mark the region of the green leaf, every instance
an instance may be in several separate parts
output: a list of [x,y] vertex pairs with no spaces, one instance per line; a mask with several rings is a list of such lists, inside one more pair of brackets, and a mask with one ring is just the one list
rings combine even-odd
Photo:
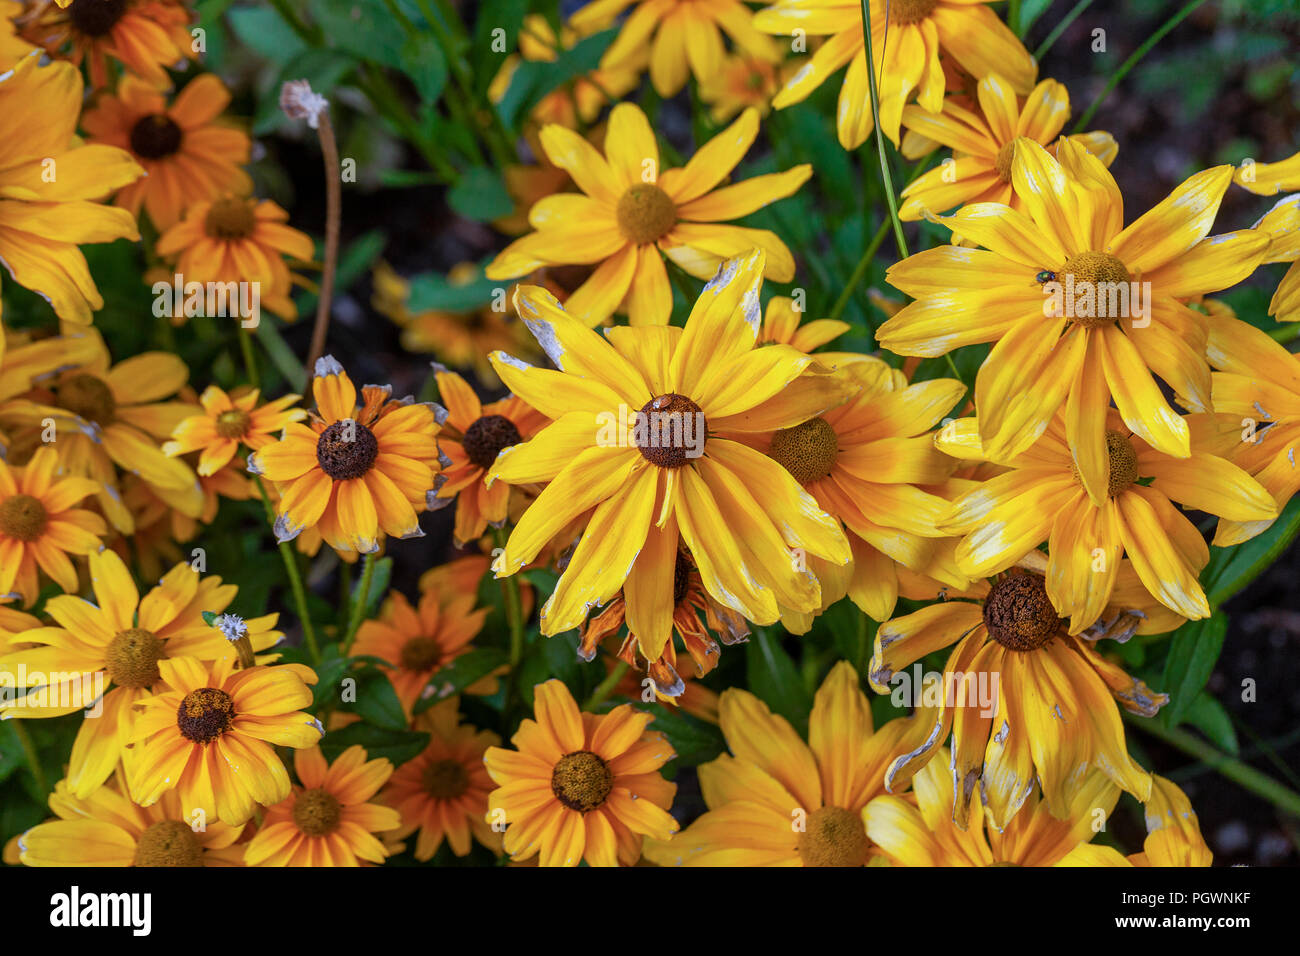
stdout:
[[482,647],[470,651],[454,659],[451,664],[437,671],[429,685],[434,692],[418,699],[414,707],[415,712],[421,712],[438,702],[460,692],[508,663],[509,657],[507,652],[502,648]]
[[1185,721],[1198,729],[1215,745],[1234,756],[1238,755],[1240,751],[1239,743],[1230,716],[1224,707],[1206,691],[1201,691],[1187,709]]
[[423,102],[432,103],[438,100],[445,86],[448,74],[448,67],[444,54],[431,33],[418,33],[408,37],[402,48],[398,62],[402,70],[412,81]]
[[1265,531],[1242,544],[1227,548],[1210,547],[1211,559],[1201,576],[1211,608],[1216,608],[1243,589],[1270,565],[1290,544],[1300,529],[1300,497],[1294,497],[1289,501],[1276,521]]
[[356,674],[356,700],[348,708],[368,723],[387,730],[405,730],[409,724],[398,696],[387,675],[377,667],[369,667]]
[[758,627],[754,636],[746,646],[746,663],[749,689],[767,704],[773,712],[784,717],[803,733],[806,729],[812,701],[802,681],[796,664],[783,648],[771,629]]
[[388,730],[362,723],[356,723],[325,735],[320,743],[323,755],[331,762],[350,746],[359,744],[365,748],[370,759],[385,757],[397,765],[407,762],[420,754],[428,744],[430,735],[425,732]]
[[[305,50],[306,44],[271,6],[240,6],[229,10],[228,19],[232,30],[238,39],[251,50],[274,63],[284,64]],[[278,97],[278,84],[275,91]]]
[[334,49],[346,51],[369,61],[384,65],[392,65],[401,62],[404,39],[406,35],[382,0],[312,0],[311,11],[316,22],[322,29]]
[[1160,690],[1170,695],[1170,703],[1163,709],[1161,717],[1169,727],[1178,726],[1207,682],[1220,655],[1227,627],[1227,617],[1220,612],[1209,618],[1186,622],[1172,635]]
[[497,108],[506,126],[513,129],[517,116],[524,116],[546,95],[573,78],[594,71],[616,32],[613,28],[583,39],[552,62],[522,61],[512,75],[508,88]]
[[1020,15],[1019,34],[1022,38],[1027,36],[1032,26],[1051,6],[1052,0],[1023,0],[1020,9]]
[[725,750],[726,744],[720,729],[716,726],[699,720],[669,705],[654,704],[654,718],[651,729],[664,733],[677,755],[675,761],[678,766],[696,766],[714,759]]
[[431,273],[415,276],[410,281],[410,295],[407,307],[413,314],[434,309],[457,312],[463,312],[482,307],[489,303],[496,289],[502,287],[502,282],[483,278],[460,284],[449,282],[445,276]]
[[[366,598],[363,620],[369,620],[377,614],[380,605],[388,591],[392,575],[393,561],[392,557],[384,557],[375,561],[370,585]],[[361,578],[359,576],[352,589],[349,599],[349,614],[360,597]]]
[[465,172],[448,194],[448,203],[453,210],[462,217],[479,222],[489,222],[509,214],[515,208],[500,173],[485,167],[476,167]]

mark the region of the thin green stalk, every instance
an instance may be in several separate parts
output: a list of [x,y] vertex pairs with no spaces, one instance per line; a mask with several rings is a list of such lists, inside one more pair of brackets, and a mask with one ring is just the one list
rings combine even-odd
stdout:
[[271,0],[271,4],[291,28],[303,39],[313,46],[319,45],[322,39],[318,30],[308,26],[286,0]]
[[1287,343],[1295,339],[1300,336],[1300,322],[1288,323],[1270,331],[1268,333],[1274,340],[1280,343]]
[[838,320],[845,310],[856,289],[867,273],[891,225],[890,221],[884,221],[879,228],[868,245],[845,286],[832,308],[828,316],[831,320]]
[[[319,665],[321,658],[319,649],[308,609],[305,589],[298,566],[296,555],[288,542],[279,542],[278,547],[289,578],[292,593],[308,649],[314,663]],[[274,526],[276,515],[260,476],[254,476],[254,480],[264,505],[269,522]]]
[[1160,27],[1133,53],[1109,79],[1105,87],[1080,118],[1071,132],[1075,135],[1087,128],[1098,108],[1131,70],[1159,41],[1205,2],[1205,0],[1190,0],[1183,7]]
[[1179,729],[1165,727],[1153,720],[1136,718],[1126,712],[1122,715],[1132,725],[1190,756],[1207,764],[1222,776],[1288,813],[1300,815],[1300,795],[1262,772],[1227,755],[1195,736]]
[[[868,0],[861,0],[861,11],[863,24],[864,48],[869,79],[869,86],[874,129],[883,183],[899,254],[901,258],[907,258],[909,254],[906,241],[904,237],[885,146],[885,137],[880,125],[879,104],[879,86],[874,64],[872,48],[871,20]],[[887,32],[884,41],[887,47]],[[882,67],[884,52],[882,49]]]
[[1020,0],[1008,0],[1007,17],[1007,23],[1008,27],[1017,37],[1021,36],[1020,11]]
[[48,794],[50,790],[47,779],[42,768],[32,739],[24,724],[23,719],[14,719],[9,723],[18,739],[26,760],[39,792]]
[[697,297],[697,293],[690,284],[690,278],[686,272],[669,259],[666,263],[671,282],[682,294],[689,309],[693,305]]
[[1058,23],[1034,52],[1035,59],[1041,61],[1042,58],[1071,24],[1092,4],[1093,0],[1080,0]]
[[[510,575],[501,579],[510,638],[510,651],[509,664],[512,675],[522,661],[524,638],[524,626],[521,595],[518,581],[516,575]],[[494,535],[498,554],[506,548],[507,536],[504,528],[494,528]]]
[[601,702],[605,700],[623,678],[630,667],[625,660],[619,659],[609,673],[594,690],[582,707],[585,712],[592,712]]
[[246,373],[251,385],[255,387],[260,387],[260,379],[254,352],[252,346],[251,336],[241,320],[238,324],[238,339]]
[[342,656],[347,657],[351,648],[364,617],[374,576],[375,560],[374,552],[364,555],[361,578],[358,587],[357,594],[352,606],[348,627],[342,645]]

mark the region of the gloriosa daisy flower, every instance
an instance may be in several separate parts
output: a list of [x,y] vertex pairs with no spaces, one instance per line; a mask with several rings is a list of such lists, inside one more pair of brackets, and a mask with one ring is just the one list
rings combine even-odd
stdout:
[[[873,66],[879,81],[880,119],[884,133],[897,146],[903,109],[915,90],[920,107],[932,113],[941,112],[946,80],[940,60],[941,50],[977,79],[995,72],[1002,74],[1015,92],[1026,95],[1033,86],[1038,66],[1019,40],[982,0],[870,0]],[[845,64],[850,64],[839,97],[836,122],[839,140],[844,149],[854,150],[866,140],[874,128],[860,3],[849,0],[780,0],[755,14],[754,24],[760,31],[792,37],[797,29],[807,35],[828,37],[777,95],[772,104],[778,110],[802,101]]]
[[[1209,415],[1192,415],[1185,418],[1191,437],[1189,457],[1178,458],[1163,453],[1128,431],[1113,408],[1107,414],[1104,494],[1100,502],[1092,500],[1071,457],[1064,415],[1054,418],[1041,438],[1020,456],[992,460],[1008,469],[954,500],[942,528],[963,536],[955,555],[959,568],[972,577],[984,577],[1011,568],[1027,551],[1048,542],[1047,589],[1056,610],[1071,618],[1069,632],[1076,635],[1094,623],[1111,598],[1124,555],[1154,599],[1186,618],[1207,618],[1211,611],[1197,575],[1209,560],[1209,551],[1197,528],[1174,506],[1173,501],[1236,522],[1270,523],[1278,508],[1269,492],[1226,456],[1239,443],[1241,428],[1234,421],[1227,432]],[[977,418],[950,421],[935,439],[939,448],[959,458],[981,458]]]
[[250,820],[258,804],[268,807],[283,801],[292,792],[288,774],[274,748],[280,746],[301,749],[316,746],[324,732],[317,720],[300,709],[310,705],[314,696],[307,683],[316,683],[316,673],[303,665],[285,664],[233,670],[234,658],[226,657],[209,666],[192,657],[160,660],[157,665],[166,689],[144,700],[130,739],[142,753],[131,769],[130,787],[133,800],[141,806],[152,806],[169,790],[178,790],[186,817],[201,809],[206,817],[237,826]]
[[628,628],[640,638],[642,655],[656,661],[671,636],[679,534],[707,591],[717,601],[758,623],[773,623],[781,606],[809,612],[821,605],[818,581],[793,558],[795,547],[840,565],[849,559],[849,544],[837,525],[779,464],[732,437],[792,427],[844,400],[843,384],[803,354],[781,344],[756,348],[763,253],[757,249],[747,257],[729,262],[701,294],[684,328],[611,328],[606,339],[564,311],[549,293],[525,285],[516,294],[517,310],[561,372],[532,367],[497,352],[492,359],[510,390],[554,421],[533,438],[500,454],[488,480],[549,483],[521,517],[493,567],[499,577],[519,571],[572,522],[590,512],[586,528],[540,619],[543,633],[556,634],[580,625],[591,609],[624,590]]
[[666,325],[672,312],[672,290],[662,256],[698,278],[711,278],[722,261],[761,247],[767,254],[767,276],[783,283],[794,278],[795,264],[788,247],[772,232],[719,223],[743,216],[796,192],[812,173],[808,164],[717,188],[744,156],[759,132],[758,112],[752,109],[697,150],[685,167],[660,171],[659,147],[645,114],[632,103],[620,103],[610,114],[604,157],[575,131],[552,125],[542,130],[541,143],[552,164],[568,171],[582,193],[557,193],[534,204],[528,218],[537,231],[511,243],[485,270],[489,279],[509,279],[523,276],[544,265],[599,264],[590,277],[566,299],[565,308],[593,327],[617,311],[626,311],[632,325]]
[[1210,387],[1204,316],[1179,300],[1229,287],[1252,273],[1269,245],[1267,235],[1249,229],[1207,238],[1233,168],[1225,165],[1194,174],[1158,205],[1124,229],[1122,199],[1114,179],[1099,160],[1068,138],[1059,142],[1057,159],[1028,138],[1019,138],[1014,149],[1012,184],[1027,213],[996,202],[973,203],[938,221],[984,249],[941,246],[910,256],[886,272],[892,285],[917,299],[884,323],[876,333],[881,346],[902,355],[937,356],[972,343],[996,342],[978,373],[974,395],[985,450],[995,461],[1019,454],[1034,443],[1063,404],[1070,449],[1091,497],[1100,503],[1107,487],[1106,413],[1112,397],[1128,429],[1162,453],[1185,459],[1190,453],[1188,426],[1166,401],[1152,375],[1158,375],[1179,394],[1208,406]]
[[386,758],[368,760],[365,748],[355,744],[328,764],[317,745],[294,752],[294,768],[299,781],[285,800],[267,807],[257,833],[245,848],[245,863],[250,866],[353,866],[383,863],[389,852],[374,833],[395,830],[401,822],[397,811],[370,801],[393,773],[393,764]]
[[541,866],[577,866],[583,859],[593,866],[631,866],[640,858],[644,836],[666,841],[679,827],[668,812],[677,786],[663,779],[659,769],[676,754],[661,734],[645,731],[652,716],[624,704],[601,716],[581,712],[566,686],[556,679],[534,687],[534,719],[525,719],[511,740],[514,750],[491,746],[483,757],[489,774],[498,787],[489,794],[486,821],[505,825],[504,849],[517,862],[539,854]]
[[[1026,98],[1018,97],[1007,80],[994,72],[980,80],[977,86],[978,112],[958,105],[955,98],[945,99],[942,112],[935,114],[912,104],[903,109],[903,126],[955,151],[953,158],[919,177],[902,191],[901,220],[919,220],[927,213],[942,213],[967,203],[998,202],[1024,212],[1025,206],[1012,187],[1012,162],[1017,138],[1024,137],[1050,148],[1071,115],[1067,87],[1052,79],[1040,82]],[[1109,132],[1092,132],[1069,136],[1109,167],[1119,149]]]
[[418,517],[431,497],[440,457],[435,437],[446,414],[438,405],[391,399],[390,386],[365,385],[358,407],[356,387],[332,355],[318,359],[311,388],[317,406],[306,423],[290,422],[279,441],[250,454],[247,469],[276,483],[281,493],[274,530],[279,541],[293,540],[307,527],[315,527],[327,543],[339,551],[372,553],[378,550],[382,534],[400,538],[421,536]]
[[842,660],[833,667],[817,692],[809,720],[809,740],[806,744],[787,720],[772,713],[764,703],[747,690],[731,687],[721,695],[720,724],[731,752],[699,767],[700,787],[709,810],[670,841],[647,843],[646,857],[659,865],[712,866],[863,866],[874,854],[860,815],[870,799],[883,790],[883,773],[895,749],[919,745],[928,729],[924,721],[911,718],[893,719],[874,731],[870,706],[852,664]]
[[25,467],[11,467],[0,459],[0,594],[18,593],[29,608],[39,595],[38,567],[66,592],[75,593],[78,589],[77,573],[67,555],[86,556],[101,548],[100,540],[107,530],[102,517],[77,506],[99,488],[98,484],[90,479],[58,474],[58,454],[51,446],[41,446]]
[[232,396],[216,385],[209,385],[200,396],[203,413],[185,419],[172,431],[173,439],[163,445],[163,453],[172,457],[201,450],[197,472],[202,477],[215,475],[229,464],[241,444],[254,451],[274,442],[273,433],[280,432],[291,422],[301,421],[307,416],[304,410],[292,407],[301,397],[293,393],[259,406],[260,390],[254,388],[239,390]]
[[[1080,775],[1093,767],[1142,801],[1151,791],[1151,776],[1129,758],[1116,699],[1131,713],[1152,717],[1167,700],[1102,656],[1085,636],[1072,637],[1049,600],[1042,575],[1046,556],[1032,551],[1020,566],[995,581],[977,584],[978,601],[954,600],[934,604],[881,625],[876,636],[869,674],[870,685],[879,693],[891,693],[895,677],[925,655],[951,646],[941,689],[945,696],[925,742],[915,749],[900,748],[884,777],[886,789],[895,793],[933,758],[952,729],[953,755],[949,766],[955,795],[950,816],[965,827],[976,788],[995,828],[1003,830],[1024,805],[1037,781],[1052,815],[1067,818]],[[1144,608],[1118,608],[1110,632],[1126,637],[1142,626]],[[974,698],[996,692],[995,713]],[[990,678],[982,692],[977,682]]]

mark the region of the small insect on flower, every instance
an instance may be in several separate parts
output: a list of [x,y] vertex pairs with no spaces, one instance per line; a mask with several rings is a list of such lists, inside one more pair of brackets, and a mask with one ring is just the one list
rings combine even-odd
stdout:
[[1040,285],[1048,283],[1056,280],[1056,272],[1049,270],[1042,270],[1035,275],[1035,279]]

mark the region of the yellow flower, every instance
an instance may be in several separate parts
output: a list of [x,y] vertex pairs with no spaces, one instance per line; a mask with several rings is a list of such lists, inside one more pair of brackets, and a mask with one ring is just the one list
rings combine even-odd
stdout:
[[1033,783],[1022,810],[1003,827],[987,825],[982,812],[964,829],[951,819],[954,796],[947,749],[943,747],[935,758],[911,779],[915,800],[893,795],[879,795],[868,804],[863,814],[868,836],[886,855],[892,865],[912,867],[1063,866],[1125,866],[1129,863],[1114,848],[1089,842],[1097,832],[1097,822],[1108,822],[1121,792],[1103,773],[1093,770],[1083,774],[1070,791],[1064,816],[1052,816]]
[[388,853],[374,833],[394,830],[401,824],[397,811],[370,801],[393,773],[393,764],[384,758],[367,761],[366,749],[354,744],[337,757],[333,763],[328,765],[318,746],[296,750],[293,763],[300,784],[293,786],[291,795],[275,805],[268,806],[259,829],[244,851],[246,866],[353,866],[383,863]]
[[80,74],[68,63],[56,63],[41,67],[36,55],[27,56],[0,77],[0,193],[6,198],[0,208],[0,258],[13,280],[45,297],[61,319],[86,325],[103,303],[78,244],[140,238],[132,215],[95,202],[140,177],[142,170],[123,149],[82,145],[75,133],[84,92]]
[[[477,588],[445,598],[438,590],[423,590],[416,609],[400,591],[390,592],[377,618],[365,621],[359,628],[352,654],[359,656],[376,656],[389,663],[394,669],[388,673],[398,697],[408,714],[439,671],[453,663],[456,658],[473,649],[470,643],[481,630],[488,611],[487,607],[474,610],[477,600]],[[466,692],[493,693],[496,689],[495,679],[487,679]]]
[[[1271,242],[1264,262],[1291,262],[1292,266],[1285,274],[1270,303],[1269,313],[1279,321],[1300,321],[1300,194],[1294,194],[1283,198],[1252,227],[1269,234]],[[1233,181],[1254,193],[1267,196],[1300,190],[1300,152],[1288,159],[1272,164],[1245,163],[1234,174]]]
[[878,693],[891,694],[897,681],[920,657],[951,646],[939,689],[944,697],[924,744],[913,749],[902,748],[884,776],[887,790],[897,793],[919,769],[935,759],[939,747],[952,731],[954,753],[948,766],[957,790],[949,813],[959,826],[966,826],[973,793],[979,793],[995,828],[1003,830],[1022,808],[1038,780],[1051,815],[1068,819],[1080,775],[1094,767],[1141,801],[1149,798],[1151,776],[1128,757],[1116,698],[1129,712],[1150,717],[1168,700],[1102,657],[1091,645],[1098,636],[1126,638],[1144,625],[1144,607],[1113,608],[1114,618],[1097,624],[1103,631],[1072,638],[1049,601],[1041,573],[1047,556],[1032,551],[1022,562],[1034,570],[1017,569],[993,582],[981,584],[982,600],[949,600],[885,622],[877,631],[869,673],[870,684]]
[[[879,112],[883,131],[897,146],[903,109],[915,90],[920,107],[932,113],[941,112],[946,82],[940,59],[941,51],[972,76],[980,79],[996,71],[1003,75],[1017,94],[1027,94],[1034,84],[1037,64],[1018,39],[986,4],[992,0],[888,0],[870,0],[873,68],[879,79]],[[840,144],[851,151],[861,145],[874,129],[860,4],[841,0],[780,0],[756,14],[753,25],[764,32],[789,36],[796,34],[829,37],[777,95],[772,105],[779,110],[804,100],[840,67],[849,64],[837,107],[837,127]]]
[[23,13],[24,7],[22,0],[0,0],[0,71],[9,70],[22,58],[30,54],[34,48],[32,44],[22,39],[18,34],[14,18]]
[[488,481],[550,482],[521,517],[493,568],[499,577],[519,571],[572,522],[590,512],[583,534],[541,615],[542,632],[551,636],[581,625],[590,610],[624,590],[629,625],[646,659],[657,660],[672,633],[674,579],[680,535],[711,597],[757,623],[773,623],[780,605],[808,611],[821,605],[817,580],[792,559],[793,547],[843,565],[849,558],[849,545],[835,521],[774,461],[721,433],[755,433],[792,426],[844,400],[843,386],[824,370],[791,387],[814,360],[784,345],[756,347],[763,254],[757,250],[724,266],[698,299],[685,327],[622,327],[603,337],[564,311],[549,294],[535,287],[522,286],[514,300],[522,318],[561,372],[532,367],[497,352],[493,364],[510,391],[554,421],[531,439],[500,454]]
[[809,740],[807,745],[785,718],[772,714],[766,704],[748,691],[734,687],[722,692],[719,721],[731,752],[699,767],[699,782],[709,810],[668,842],[648,842],[645,857],[661,865],[714,866],[863,866],[874,853],[861,817],[870,798],[883,791],[884,770],[895,749],[919,745],[928,729],[924,722],[909,718],[893,719],[874,731],[869,702],[860,689],[859,675],[846,660],[832,667],[816,695],[809,721]]
[[318,721],[300,709],[312,703],[312,693],[306,682],[315,683],[316,674],[305,666],[288,664],[231,671],[236,661],[229,656],[209,666],[192,657],[159,660],[157,665],[167,689],[145,700],[130,739],[141,753],[129,781],[133,800],[143,806],[152,806],[168,791],[177,789],[187,818],[200,808],[206,817],[237,826],[250,820],[258,804],[268,807],[283,801],[292,792],[289,777],[274,747],[279,746],[301,749],[316,746],[323,732]]
[[[960,570],[972,577],[988,576],[1013,566],[1026,552],[1048,541],[1047,588],[1055,610],[1071,618],[1069,633],[1076,634],[1091,626],[1109,602],[1125,554],[1152,598],[1187,619],[1207,618],[1211,611],[1197,575],[1209,560],[1209,551],[1196,528],[1170,500],[1236,522],[1250,522],[1261,529],[1277,516],[1278,508],[1269,492],[1227,457],[1240,440],[1240,425],[1232,420],[1226,429],[1211,416],[1193,415],[1186,418],[1192,437],[1190,457],[1176,458],[1165,454],[1128,432],[1113,409],[1107,416],[1105,477],[1100,502],[1091,497],[1071,459],[1064,416],[1057,416],[1035,445],[1015,458],[991,459],[1008,470],[981,483],[955,500],[941,527],[964,537],[954,553]],[[951,421],[936,437],[938,447],[958,457],[981,459],[976,418]]]
[[216,385],[209,385],[199,398],[204,413],[183,419],[172,432],[173,439],[163,445],[163,452],[170,457],[201,450],[197,472],[202,478],[215,475],[228,465],[241,444],[255,451],[275,442],[273,434],[281,431],[291,422],[301,421],[307,416],[304,410],[290,407],[301,398],[292,393],[259,406],[260,391],[256,388],[241,390],[232,397]]
[[[1300,360],[1266,333],[1236,318],[1224,304],[1207,300],[1209,330],[1208,361],[1218,370],[1212,374],[1212,399],[1215,412],[1229,413],[1235,424],[1233,463],[1249,472],[1271,495],[1279,510],[1300,490],[1300,470],[1295,463],[1300,450]],[[1220,518],[1214,544],[1228,546],[1247,540],[1271,526],[1274,519],[1247,520]]]
[[1158,375],[1180,395],[1208,407],[1210,387],[1205,318],[1178,300],[1232,286],[1256,269],[1268,244],[1268,236],[1248,229],[1207,238],[1233,168],[1224,165],[1195,174],[1149,212],[1124,229],[1122,199],[1114,179],[1099,160],[1068,138],[1058,143],[1059,161],[1031,139],[1019,138],[1014,149],[1013,186],[1028,213],[990,202],[971,204],[938,221],[984,249],[943,246],[921,252],[891,267],[886,276],[896,288],[918,299],[886,321],[876,332],[881,346],[902,355],[937,356],[967,344],[996,342],[978,372],[974,397],[985,451],[994,461],[1013,457],[1030,447],[1064,404],[1071,453],[1094,500],[1101,501],[1106,485],[1106,416],[1112,397],[1129,429],[1163,454],[1186,458],[1190,453],[1188,426],[1166,401],[1152,375]]
[[[130,742],[136,705],[161,689],[163,662],[186,655],[202,660],[238,659],[226,634],[203,621],[203,611],[222,612],[235,598],[238,589],[215,576],[202,577],[186,563],[177,564],[142,599],[121,557],[107,550],[89,556],[90,572],[97,604],[70,594],[50,598],[44,610],[59,626],[38,628],[21,634],[21,642],[29,646],[0,657],[0,671],[16,674],[26,672],[33,688],[44,688],[45,706],[28,705],[21,699],[4,709],[6,718],[48,718],[89,709],[94,700],[86,700],[87,682],[104,691],[101,715],[84,718],[73,743],[67,775],[69,790],[79,798],[88,797],[110,777]],[[266,651],[284,636],[275,629],[277,614],[239,622],[255,651]]]
[[1209,867],[1214,857],[1201,835],[1197,816],[1184,792],[1172,781],[1154,774],[1151,796],[1145,805],[1145,821],[1148,832],[1142,853],[1130,855],[1129,860],[1135,866],[1161,866]]
[[[115,93],[101,96],[81,121],[92,143],[110,144],[126,150],[143,166],[147,176],[119,191],[114,201],[137,217],[142,207],[159,230],[166,230],[179,221],[188,203],[219,198],[228,192],[244,196],[252,191],[252,181],[240,167],[250,160],[251,143],[247,133],[217,121],[230,102],[230,93],[215,74],[204,73],[191,80],[168,105],[163,94],[138,77],[128,74],[119,83]],[[77,0],[81,3],[103,2],[99,0]]]
[[108,58],[119,61],[129,74],[139,76],[156,88],[167,89],[173,84],[165,71],[186,59],[195,59],[196,53],[189,27],[193,16],[181,0],[70,0],[54,8],[45,3],[28,5],[46,7],[46,12],[23,31],[25,38],[43,47],[52,58],[65,57],[78,65],[87,60],[93,90],[107,86],[110,73]]
[[279,542],[293,540],[307,527],[315,527],[326,542],[339,551],[372,553],[378,550],[381,534],[401,538],[422,536],[417,515],[426,509],[426,500],[432,496],[439,453],[435,437],[446,411],[432,404],[390,399],[391,386],[364,386],[359,407],[355,386],[332,355],[317,360],[312,387],[317,409],[309,415],[308,424],[290,423],[277,443],[266,445],[248,457],[248,470],[276,482],[281,494],[274,530]]
[[100,516],[76,506],[97,490],[98,485],[89,479],[59,475],[57,471],[58,455],[52,447],[44,446],[38,449],[25,467],[11,467],[0,459],[0,594],[18,593],[29,608],[39,596],[38,567],[66,592],[73,593],[78,590],[77,572],[67,555],[87,555],[99,549],[106,527]]
[[[912,104],[903,109],[903,126],[953,150],[955,157],[919,177],[902,191],[901,219],[919,220],[927,213],[939,214],[970,202],[998,202],[1023,212],[1027,209],[1012,187],[1012,164],[1016,140],[1022,136],[1049,148],[1071,115],[1067,87],[1054,80],[1044,80],[1023,100],[1000,75],[992,73],[980,80],[977,87],[978,112],[959,106],[953,98],[945,99],[942,112],[935,114]],[[1092,132],[1068,136],[1110,167],[1119,149],[1109,132]]]
[[806,163],[784,172],[762,175],[718,189],[714,189],[734,169],[754,141],[759,127],[758,112],[752,109],[700,148],[683,168],[660,171],[658,145],[644,113],[632,103],[621,103],[611,111],[603,156],[575,131],[552,125],[542,130],[541,143],[552,164],[569,172],[582,193],[556,193],[534,204],[528,218],[537,231],[518,239],[497,255],[485,272],[490,279],[508,279],[523,276],[544,265],[599,264],[590,277],[566,300],[565,308],[591,326],[601,323],[616,311],[626,311],[633,325],[667,324],[672,310],[672,292],[662,255],[699,279],[712,276],[721,262],[759,247],[768,254],[767,275],[775,281],[791,281],[796,267],[787,246],[772,232],[719,223],[746,215],[795,192],[812,174]]
[[677,786],[663,779],[659,769],[676,754],[661,734],[646,732],[651,716],[624,704],[603,715],[582,713],[563,682],[554,680],[535,686],[535,719],[525,719],[511,740],[515,750],[490,747],[483,758],[489,775],[498,786],[488,796],[487,822],[505,824],[504,849],[517,862],[539,854],[541,866],[576,866],[584,859],[592,866],[632,865],[640,858],[643,836],[667,840],[678,826],[668,812]]
[[126,795],[126,787],[117,781],[82,799],[73,794],[66,781],[59,781],[48,801],[56,818],[28,829],[19,838],[21,863],[35,867],[180,867],[241,866],[245,847],[236,843],[244,829],[214,820],[197,819],[184,813],[176,792],[167,793],[156,805],[146,808],[135,805]]
[[721,66],[709,80],[700,83],[699,92],[701,100],[710,106],[709,114],[714,124],[720,125],[729,121],[743,110],[752,107],[759,111],[760,116],[767,116],[771,107],[771,102],[783,79],[793,74],[796,64],[788,63],[781,67],[768,60],[742,54],[725,57]]
[[416,728],[430,732],[430,742],[421,754],[397,768],[380,798],[399,812],[402,824],[393,837],[399,840],[417,832],[414,856],[419,861],[431,860],[445,841],[455,855],[463,858],[471,852],[472,839],[500,855],[502,838],[487,822],[488,795],[495,787],[483,760],[488,749],[500,745],[500,738],[494,733],[458,723],[457,701],[452,699],[436,705],[416,718]]
[[722,35],[726,34],[736,48],[754,57],[771,62],[779,61],[779,53],[773,42],[755,28],[753,12],[738,0],[598,0],[583,6],[570,17],[570,25],[581,31],[607,22],[635,2],[635,8],[623,24],[619,34],[602,57],[601,69],[609,69],[649,50],[651,83],[661,97],[670,97],[683,90],[690,72],[700,84],[708,81],[721,69],[726,51]]
[[439,434],[439,446],[449,460],[436,480],[436,495],[430,502],[431,508],[441,508],[456,500],[454,537],[459,547],[483,536],[488,524],[501,528],[508,517],[512,487],[504,480],[487,485],[484,480],[501,451],[530,438],[549,421],[514,395],[483,407],[471,386],[455,373],[435,363],[434,370],[440,398],[447,410],[447,417]]
[[[811,352],[851,329],[850,324],[839,320],[823,319],[802,322],[803,311],[797,308],[793,299],[785,296],[772,296],[765,309],[763,324],[758,337],[758,344],[784,344],[806,353]],[[831,361],[841,358],[841,353],[835,353],[834,360],[823,353],[818,356],[819,361]]]
[[90,358],[82,363],[65,365],[55,376],[43,378],[25,399],[10,402],[0,412],[0,417],[24,428],[22,446],[31,448],[44,439],[49,420],[54,421],[54,447],[59,454],[60,466],[70,475],[91,478],[99,484],[96,500],[107,519],[122,534],[134,531],[133,517],[124,503],[124,486],[118,474],[136,474],[191,518],[199,516],[204,496],[193,471],[182,459],[168,457],[160,447],[181,421],[198,411],[197,407],[185,401],[162,401],[183,389],[189,373],[179,356],[164,352],[144,352],[114,365],[99,333],[93,328],[85,331]]
[[257,284],[260,305],[282,318],[294,319],[298,311],[290,296],[293,278],[283,256],[303,262],[312,261],[315,246],[309,236],[287,225],[289,215],[274,202],[226,195],[211,201],[193,201],[186,207],[184,218],[166,230],[156,243],[155,249],[159,256],[175,259],[175,269],[184,282],[253,283]]

